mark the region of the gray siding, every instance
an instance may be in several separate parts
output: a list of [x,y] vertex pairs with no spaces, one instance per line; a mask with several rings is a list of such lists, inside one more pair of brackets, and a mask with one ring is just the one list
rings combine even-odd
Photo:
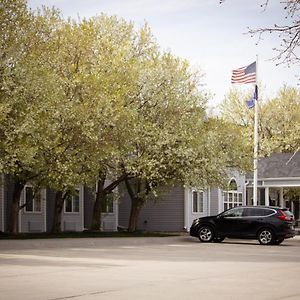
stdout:
[[4,193],[5,197],[4,206],[4,231],[8,231],[9,217],[11,213],[11,206],[13,194],[14,184],[14,182],[10,176],[6,175],[5,174],[4,187]]
[[84,227],[85,229],[89,229],[90,228],[92,219],[95,196],[92,190],[86,187],[84,189]]
[[[168,188],[163,189],[155,202],[149,200],[146,205],[141,211],[138,226],[138,230],[155,231],[182,231],[184,227],[184,188],[180,186],[176,187]],[[129,217],[130,211],[130,200],[128,195],[124,193],[124,196],[120,198],[119,215],[119,225],[127,228],[128,224]]]
[[219,212],[219,189],[215,188],[211,189],[210,190],[210,210],[209,215],[217,215]]
[[1,176],[0,183],[0,231],[4,232],[4,176]]
[[53,190],[47,189],[46,194],[46,231],[49,232],[51,231],[52,227],[54,214],[55,202],[55,193]]

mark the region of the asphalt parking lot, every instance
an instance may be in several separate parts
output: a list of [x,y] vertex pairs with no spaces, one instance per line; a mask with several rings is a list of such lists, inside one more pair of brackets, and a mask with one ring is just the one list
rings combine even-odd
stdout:
[[77,300],[112,299],[176,299],[180,300],[199,299],[263,299],[278,300],[276,299],[300,300],[300,236],[287,240],[280,246],[260,246],[257,241],[227,240],[219,244],[204,244],[189,236],[161,238],[108,238],[21,240],[0,240],[0,299],[44,300],[73,299]]

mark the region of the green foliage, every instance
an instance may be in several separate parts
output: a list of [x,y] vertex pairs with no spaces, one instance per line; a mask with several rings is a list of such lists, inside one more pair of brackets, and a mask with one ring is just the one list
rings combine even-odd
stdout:
[[[299,137],[300,127],[300,95],[299,89],[290,87],[284,85],[278,92],[276,96],[270,99],[259,99],[259,147],[260,155],[263,156],[278,152],[291,152],[299,151],[300,147],[300,141]],[[250,99],[251,94],[244,94],[235,90],[229,92],[221,106],[221,114],[223,118],[228,120],[243,127],[247,135],[252,139],[253,135],[254,114],[254,110],[250,110],[246,108],[246,100]]]
[[[113,180],[120,182],[120,178],[141,180],[148,191],[155,191],[158,186],[180,182],[189,186],[202,187],[221,185],[227,168],[232,167],[246,169],[248,160],[246,136],[241,127],[219,119],[207,118],[206,111],[207,92],[200,90],[201,73],[192,72],[187,61],[161,51],[155,41],[147,24],[137,31],[131,23],[119,18],[102,15],[79,21],[63,19],[58,10],[45,8],[36,12],[28,10],[24,1],[1,1],[0,10],[1,59],[0,68],[1,91],[0,118],[0,163],[1,171],[12,175],[23,182],[29,181],[38,186],[48,186],[58,191],[71,193],[80,182],[93,186],[100,173],[106,173]],[[146,191],[139,191],[140,195],[146,196]]]

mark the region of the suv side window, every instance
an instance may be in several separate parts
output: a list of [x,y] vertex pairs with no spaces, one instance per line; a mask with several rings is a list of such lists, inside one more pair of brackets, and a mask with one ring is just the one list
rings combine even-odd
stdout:
[[258,217],[266,216],[270,215],[275,212],[274,211],[270,209],[266,208],[244,208],[244,211],[243,216]]
[[269,208],[265,208],[261,210],[263,210],[262,214],[263,212],[263,216],[268,216],[272,214],[274,214],[274,210],[268,209]]
[[244,208],[236,207],[238,208],[234,208],[225,212],[223,215],[223,217],[227,217],[225,218],[229,217],[231,218],[232,217],[240,217],[244,214],[243,213]]

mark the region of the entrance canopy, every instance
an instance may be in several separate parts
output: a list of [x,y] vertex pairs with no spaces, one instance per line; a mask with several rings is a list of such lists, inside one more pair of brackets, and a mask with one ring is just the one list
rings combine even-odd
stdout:
[[[286,153],[277,153],[265,158],[260,158],[258,164],[258,187],[300,187],[300,154],[298,151],[296,154]],[[246,174],[246,181],[247,187],[253,187],[253,174]]]

